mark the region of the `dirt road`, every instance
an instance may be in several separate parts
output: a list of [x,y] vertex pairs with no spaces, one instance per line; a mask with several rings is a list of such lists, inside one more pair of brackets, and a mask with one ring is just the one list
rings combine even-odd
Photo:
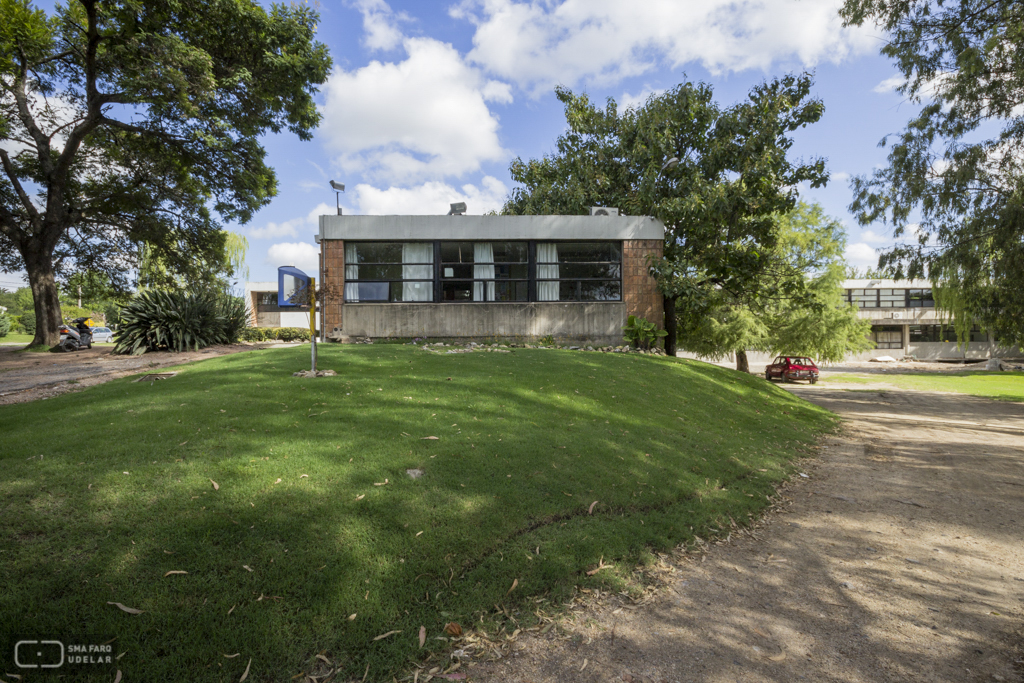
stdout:
[[46,398],[139,372],[252,349],[253,345],[228,345],[208,347],[199,351],[178,353],[160,352],[134,356],[112,355],[113,344],[104,344],[72,353],[24,352],[17,345],[0,346],[0,405],[24,402]]
[[827,441],[819,457],[806,463],[805,474],[783,490],[783,508],[769,515],[753,536],[742,534],[705,552],[667,558],[660,571],[666,583],[639,606],[614,595],[590,596],[546,634],[521,634],[504,659],[465,666],[470,681],[514,683],[619,682],[734,682],[1024,681],[1024,405],[949,394],[898,391],[862,392],[817,387],[790,387],[793,391],[844,416],[847,426],[844,436]]

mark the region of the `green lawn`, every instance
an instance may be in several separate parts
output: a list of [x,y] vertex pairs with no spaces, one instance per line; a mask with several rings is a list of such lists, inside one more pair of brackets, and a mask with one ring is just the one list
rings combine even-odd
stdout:
[[0,338],[0,344],[21,344],[28,345],[33,339],[33,335],[16,333],[8,333],[8,334]]
[[[56,638],[70,629],[114,639],[126,680],[236,681],[252,658],[249,680],[286,680],[315,665],[319,651],[343,665],[346,674],[381,682],[429,656],[436,665],[449,646],[442,631],[446,621],[491,628],[529,624],[535,609],[555,609],[577,585],[628,588],[631,570],[656,550],[726,530],[763,510],[775,485],[792,472],[792,460],[835,421],[834,416],[758,378],[700,362],[658,357],[545,350],[442,355],[399,344],[321,348],[320,366],[338,370],[337,378],[297,379],[289,375],[308,363],[308,347],[247,352],[185,366],[171,379],[137,384],[126,378],[38,403],[0,407],[0,461],[0,645],[25,634]],[[602,559],[616,567],[586,575]],[[419,626],[426,626],[427,646],[418,649]],[[413,467],[426,473],[414,481],[405,472]],[[109,602],[144,611],[127,614]]]
[[1009,401],[1024,402],[1024,373],[1018,372],[984,371],[977,371],[952,374],[909,373],[862,376],[841,374],[829,377],[824,382],[828,384],[835,383],[865,384],[876,383],[885,383],[912,390],[952,392]]

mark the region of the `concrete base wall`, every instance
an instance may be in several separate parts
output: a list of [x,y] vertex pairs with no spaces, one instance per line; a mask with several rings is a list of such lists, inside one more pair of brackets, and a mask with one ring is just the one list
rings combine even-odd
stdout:
[[626,315],[626,304],[622,302],[578,303],[536,303],[487,304],[473,303],[415,304],[345,304],[342,329],[328,334],[334,338],[363,336],[375,338],[390,337],[506,337],[535,338],[550,335],[557,339],[600,344],[621,344]]

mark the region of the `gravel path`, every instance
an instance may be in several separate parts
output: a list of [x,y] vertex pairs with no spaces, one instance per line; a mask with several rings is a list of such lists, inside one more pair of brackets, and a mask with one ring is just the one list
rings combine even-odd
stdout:
[[549,632],[520,634],[504,659],[465,666],[470,681],[514,683],[617,682],[726,682],[1023,681],[1024,669],[1024,405],[958,395],[905,391],[854,392],[813,386],[786,387],[844,416],[847,426],[843,436],[825,441],[818,458],[805,462],[807,476],[782,489],[782,504],[751,534],[742,533],[705,551],[667,557],[655,571],[665,582],[639,604],[609,594],[586,596]]

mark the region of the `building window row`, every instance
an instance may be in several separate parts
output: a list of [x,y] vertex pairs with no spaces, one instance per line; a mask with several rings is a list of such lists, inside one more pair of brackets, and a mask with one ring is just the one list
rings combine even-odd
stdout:
[[622,297],[622,242],[559,242],[513,241],[470,242],[450,241],[418,242],[350,242],[345,243],[345,302],[433,302],[620,301]]
[[931,289],[880,289],[845,289],[845,300],[855,305],[859,308],[905,308],[934,307],[935,305]]
[[[909,330],[909,339],[911,343],[934,342],[957,342],[957,335],[955,330],[952,326],[934,325],[910,325]],[[989,334],[976,325],[969,331],[968,342],[989,342]]]

